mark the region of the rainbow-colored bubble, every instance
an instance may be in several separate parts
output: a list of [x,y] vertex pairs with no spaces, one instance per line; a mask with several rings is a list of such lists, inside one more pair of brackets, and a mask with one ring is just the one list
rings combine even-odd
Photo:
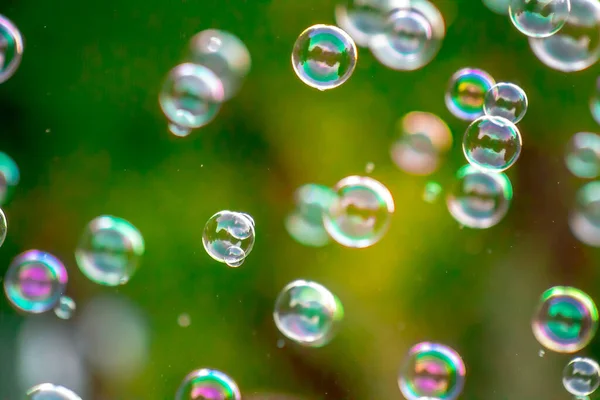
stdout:
[[496,82],[492,76],[486,72],[480,69],[468,68],[463,68],[457,72],[451,77],[445,97],[445,102],[448,109],[458,118],[470,121],[474,120],[484,114],[484,105],[486,93],[494,86]]
[[180,385],[175,396],[175,400],[241,400],[241,395],[238,386],[230,377],[220,371],[209,369],[200,369],[193,371],[186,376]]

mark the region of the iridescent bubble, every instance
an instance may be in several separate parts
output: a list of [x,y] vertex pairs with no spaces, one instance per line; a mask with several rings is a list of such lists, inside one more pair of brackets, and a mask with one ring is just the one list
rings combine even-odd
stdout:
[[571,72],[583,70],[597,62],[600,57],[600,2],[596,0],[571,0],[571,12],[564,27],[557,33],[547,38],[529,38],[529,43],[533,52],[540,61],[551,68],[565,72]]
[[520,154],[522,146],[522,140],[521,135],[517,127],[511,122],[501,117],[483,116],[472,122],[467,129],[463,138],[462,148],[467,161],[471,164],[481,169],[489,170],[495,172],[501,172],[511,167],[517,160]]
[[204,247],[208,254],[215,260],[226,264],[231,267],[239,267],[252,250],[255,239],[255,232],[254,221],[247,214],[225,210],[214,214],[207,222],[204,228],[202,239]]
[[446,202],[449,212],[458,223],[471,228],[482,229],[490,228],[500,222],[507,213],[513,193],[511,182],[505,174],[499,173],[487,172],[466,164],[456,174],[457,179],[451,191],[447,193]]
[[223,85],[215,73],[205,66],[189,63],[184,63],[175,67],[169,72],[159,95],[159,102],[163,112],[169,121],[181,129],[191,129],[198,128],[207,124],[214,119],[225,99]]
[[484,5],[489,9],[494,12],[498,14],[504,15],[508,15],[508,10],[511,0],[482,0]]
[[14,75],[20,64],[24,49],[22,36],[16,26],[8,19],[2,15],[0,15],[0,83],[4,82]]
[[487,92],[484,101],[484,111],[487,116],[495,116],[504,118],[515,124],[519,122],[524,116],[528,107],[528,100],[526,94],[521,87],[511,83],[502,82],[495,85]]
[[292,53],[292,65],[297,76],[307,85],[322,91],[338,87],[349,79],[355,68],[358,56],[356,45],[350,36],[341,29],[334,26],[320,24],[311,26],[301,33],[296,41]]
[[191,372],[184,378],[177,391],[175,396],[175,400],[241,400],[241,395],[238,386],[230,377],[220,371],[209,369],[200,369]]
[[360,248],[371,246],[380,240],[388,230],[394,210],[394,202],[390,191],[381,183],[369,177],[349,176],[338,182],[333,189],[337,192],[337,198],[335,202],[324,215],[324,226],[331,238],[340,244],[347,247]]
[[423,194],[423,200],[428,203],[432,204],[436,202],[439,198],[443,190],[441,185],[438,183],[433,181],[429,181],[425,186]]
[[586,396],[596,391],[600,385],[600,367],[597,362],[591,359],[582,357],[577,357],[569,362],[563,371],[563,377],[562,379],[563,385],[568,392],[576,396]]
[[439,399],[456,399],[460,394],[464,386],[466,371],[464,363],[458,353],[450,347],[440,344],[428,342],[421,342],[410,349],[399,374],[398,383],[403,396],[408,400],[420,400],[424,397],[433,397]]
[[20,175],[18,167],[14,160],[4,152],[0,152],[0,206],[8,203],[20,179]]
[[55,315],[59,318],[66,320],[71,318],[76,309],[76,305],[75,301],[71,298],[67,296],[61,296],[58,303],[54,308]]
[[471,121],[483,115],[484,111],[483,107],[486,94],[496,83],[493,77],[481,69],[464,68],[456,72],[451,78],[445,96],[445,103],[450,112],[458,118],[465,120]]
[[326,288],[315,282],[303,280],[296,280],[285,286],[277,297],[273,314],[275,323],[280,332],[288,338],[304,346],[321,347],[328,343],[334,336],[339,324],[343,318],[344,312],[343,307],[339,299]]
[[50,383],[44,383],[35,386],[28,390],[26,396],[26,400],[81,400],[81,398],[71,390],[59,385],[55,385]]
[[567,167],[572,174],[578,177],[591,179],[600,176],[600,136],[594,133],[584,132],[579,132],[572,136],[565,157],[565,162]]
[[144,241],[140,232],[129,222],[121,218],[108,215],[102,215],[91,221],[86,227],[82,235],[75,253],[77,264],[84,275],[94,282],[103,285],[114,286],[126,284],[138,269],[141,257],[145,250]]
[[6,238],[8,226],[7,228],[7,220],[5,215],[2,209],[0,207],[0,247],[2,246]]
[[594,181],[586,184],[579,189],[576,195],[575,205],[569,216],[569,225],[572,233],[581,242],[594,247],[600,247],[600,181]]
[[390,11],[389,6],[390,0],[347,0],[335,6],[335,14],[336,24],[342,29],[349,34],[358,46],[367,47],[373,35],[382,32],[384,27],[386,14]]
[[551,36],[560,30],[565,24],[570,13],[570,0],[512,0],[509,6],[509,14],[512,22],[515,27],[524,34],[530,37],[543,38]]
[[556,286],[545,291],[541,296],[538,307],[532,320],[532,329],[535,337],[541,345],[550,350],[561,353],[573,353],[579,351],[589,344],[596,332],[598,325],[598,311],[594,302],[587,294],[576,288],[564,286]]
[[6,296],[10,303],[18,310],[35,314],[46,312],[55,306],[64,292],[68,280],[67,271],[63,264],[51,254],[37,250],[30,250],[20,254],[13,259],[6,272],[3,284]]
[[596,79],[596,84],[592,95],[590,99],[590,108],[592,115],[592,116],[599,125],[600,123],[600,76]]

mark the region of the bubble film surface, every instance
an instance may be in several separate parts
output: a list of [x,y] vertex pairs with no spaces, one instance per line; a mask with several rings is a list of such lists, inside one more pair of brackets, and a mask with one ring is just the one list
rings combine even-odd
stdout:
[[76,305],[75,301],[71,298],[67,296],[61,296],[58,303],[54,308],[54,313],[58,318],[66,320],[71,318],[76,309]]
[[577,357],[569,362],[563,371],[563,377],[562,379],[563,385],[567,391],[575,396],[586,396],[596,391],[600,385],[600,367],[597,362],[589,358],[581,357]]
[[575,198],[575,203],[569,215],[569,226],[574,236],[583,243],[595,247],[600,247],[600,181],[594,181],[586,184],[577,191]]
[[241,400],[241,395],[238,386],[231,378],[222,372],[210,369],[200,369],[191,372],[184,378],[177,391],[175,396],[175,400]]
[[569,142],[565,156],[565,162],[567,167],[572,174],[578,177],[583,178],[592,179],[600,176],[600,136],[594,133],[586,132],[579,132],[574,135]]
[[81,400],[81,398],[71,390],[59,385],[55,385],[50,383],[42,383],[44,384],[37,385],[28,390],[25,399],[28,400]]
[[502,117],[515,124],[522,120],[528,108],[528,100],[525,91],[517,85],[510,83],[502,82],[493,86],[487,93],[484,100],[484,111],[486,115],[491,116]]
[[18,184],[20,179],[20,174],[18,166],[13,159],[4,152],[0,152],[0,206],[7,204],[12,196],[14,190]]
[[542,38],[551,36],[560,30],[565,24],[569,16],[571,7],[570,0],[511,0],[509,7],[509,15],[514,26],[525,35],[532,37]]
[[224,210],[213,215],[207,222],[204,228],[202,239],[205,250],[215,260],[226,264],[231,267],[239,267],[252,250],[255,239],[255,234],[254,221],[246,214]]
[[450,112],[458,118],[463,120],[472,121],[484,114],[484,103],[486,94],[496,83],[493,77],[486,72],[480,69],[468,68],[463,68],[455,73],[450,79],[445,96],[445,103]]
[[0,14],[0,84],[11,78],[17,70],[20,64],[24,50],[23,41],[21,34],[15,25],[7,18]]

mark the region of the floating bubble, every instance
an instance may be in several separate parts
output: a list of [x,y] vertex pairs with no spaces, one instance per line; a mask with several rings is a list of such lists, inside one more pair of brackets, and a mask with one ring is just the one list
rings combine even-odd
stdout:
[[2,246],[6,238],[8,226],[6,217],[2,209],[0,207],[0,247]]
[[596,332],[598,325],[598,311],[594,302],[587,294],[576,288],[564,286],[556,286],[545,291],[542,295],[532,321],[532,327],[534,335],[540,344],[550,350],[561,353],[571,353],[579,351],[589,344]]
[[191,322],[191,319],[188,313],[183,313],[179,315],[177,321],[179,326],[182,327],[186,327],[190,326]]
[[169,123],[168,128],[170,132],[174,135],[178,137],[184,137],[188,136],[191,132],[191,129],[182,127],[174,123]]
[[58,303],[54,308],[55,315],[59,318],[66,320],[71,318],[76,309],[76,305],[75,301],[71,298],[67,296],[61,296]]
[[524,116],[528,107],[528,100],[526,94],[521,87],[511,83],[502,82],[495,85],[487,92],[484,101],[484,111],[486,115],[500,117],[504,118],[515,124],[519,122]]
[[382,32],[385,24],[385,17],[390,10],[389,7],[390,0],[347,0],[335,6],[335,14],[336,24],[342,29],[349,34],[358,46],[367,47],[373,35]]
[[124,219],[108,215],[102,215],[91,221],[86,227],[75,252],[76,261],[82,273],[95,283],[108,286],[114,286],[126,284],[138,269],[141,257],[145,251],[144,241],[140,232],[130,223]]
[[8,19],[0,14],[0,83],[3,83],[13,76],[20,64],[24,49],[22,36],[16,26]]
[[471,228],[482,229],[490,228],[500,222],[507,213],[513,193],[511,182],[505,174],[501,173],[486,172],[470,165],[466,165],[459,169],[456,175],[457,179],[451,191],[447,193],[446,202],[449,212],[458,223]]
[[569,225],[572,233],[581,242],[594,247],[600,247],[600,181],[594,181],[586,184],[579,189],[576,195],[575,205],[569,216]]
[[51,254],[37,250],[30,250],[20,254],[14,258],[9,266],[4,279],[4,291],[9,302],[18,310],[35,314],[42,313],[51,309],[55,306],[64,292],[68,280],[67,271],[63,264]]
[[238,386],[230,377],[220,371],[208,369],[201,369],[190,372],[184,379],[177,390],[174,400],[241,400],[241,395]]
[[350,78],[355,68],[358,56],[356,45],[350,36],[341,29],[334,26],[317,24],[308,28],[300,34],[294,46],[291,59],[294,70],[299,79],[309,86],[323,91],[340,86]]
[[464,362],[456,351],[446,345],[428,342],[421,342],[410,349],[399,374],[398,383],[403,396],[408,400],[420,400],[424,397],[431,397],[439,399],[456,399],[462,391],[464,385],[466,372]]
[[59,385],[55,385],[50,383],[44,383],[35,386],[28,390],[26,396],[26,400],[81,400],[81,398],[71,390]]
[[344,314],[343,307],[339,299],[326,288],[315,282],[303,280],[296,280],[285,286],[277,297],[273,316],[276,325],[280,332],[288,338],[302,345],[312,347],[321,347],[328,343],[333,337]]
[[445,103],[450,112],[458,118],[470,121],[474,120],[484,114],[484,102],[486,94],[496,83],[493,77],[481,69],[464,68],[456,72],[451,78],[445,96]]
[[253,247],[255,239],[255,234],[254,221],[247,214],[225,210],[214,214],[207,222],[204,228],[202,240],[205,249],[210,256],[217,261],[224,263],[231,267],[236,267],[240,266],[251,251]]
[[567,167],[572,174],[578,177],[591,179],[600,176],[600,136],[594,133],[584,132],[578,132],[570,140],[565,158],[565,162]]
[[524,34],[530,37],[543,38],[551,36],[560,30],[565,24],[570,13],[570,0],[512,0],[509,6],[509,14],[512,22],[515,27]]
[[20,178],[20,174],[17,165],[12,158],[5,153],[0,152],[0,206],[7,204],[10,199],[11,198],[15,188],[19,182]]
[[381,183],[369,177],[351,176],[340,180],[333,189],[337,192],[337,198],[335,202],[324,215],[324,226],[330,237],[340,244],[347,247],[360,248],[371,246],[380,240],[388,230],[394,210],[394,202],[390,191]]
[[482,0],[483,4],[489,9],[494,12],[501,15],[508,15],[508,10],[511,0]]
[[423,196],[423,200],[428,203],[432,204],[436,202],[440,196],[443,190],[441,185],[437,182],[429,181],[425,186]]
[[577,357],[569,362],[563,371],[563,377],[562,379],[563,385],[568,392],[576,396],[586,396],[596,391],[600,385],[600,367],[597,362],[589,358]]
[[597,62],[600,57],[600,3],[596,0],[571,0],[571,11],[563,28],[557,33],[547,38],[529,38],[529,43],[533,52],[540,61],[549,67],[564,72],[571,72],[583,70]]
[[595,86],[594,91],[590,99],[590,109],[593,117],[598,124],[600,124],[600,76],[599,76],[596,81],[596,85]]

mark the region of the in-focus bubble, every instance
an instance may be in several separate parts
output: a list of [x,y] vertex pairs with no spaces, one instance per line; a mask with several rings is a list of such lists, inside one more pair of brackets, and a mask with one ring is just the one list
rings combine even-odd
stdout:
[[183,129],[193,129],[201,127],[212,121],[219,111],[224,98],[224,90],[221,82],[215,73],[205,66],[189,63],[184,63],[175,67],[169,72],[159,95],[159,102],[163,112],[171,123]]
[[253,220],[243,213],[224,210],[213,215],[207,222],[204,228],[202,240],[205,249],[210,256],[217,261],[224,263],[231,267],[239,267],[252,250],[255,239],[255,230]]
[[124,219],[108,215],[102,215],[91,221],[86,227],[82,235],[75,253],[77,264],[84,275],[94,282],[102,285],[113,286],[122,285],[128,282],[137,270],[145,248],[141,233],[130,223]]
[[384,27],[386,14],[390,11],[389,7],[390,0],[346,0],[335,6],[335,19],[338,26],[350,35],[357,45],[363,47],[367,47],[373,35],[382,32]]
[[343,246],[357,248],[362,248],[370,246],[378,242],[388,230],[394,210],[394,202],[390,191],[381,183],[369,177],[351,176],[343,179],[336,184],[334,188],[337,194],[337,198],[335,202],[324,215],[324,226],[330,237]]
[[307,85],[322,91],[338,87],[349,79],[355,68],[358,55],[355,43],[349,35],[341,29],[334,26],[318,24],[308,28],[299,35],[293,48],[291,60],[296,75]]
[[600,2],[596,0],[571,0],[571,11],[563,28],[557,33],[547,38],[529,38],[529,43],[533,52],[540,61],[549,67],[564,72],[571,72],[583,70],[597,62],[600,57]]
[[201,369],[190,372],[184,379],[177,390],[174,400],[241,400],[241,395],[238,386],[230,377],[220,371],[209,369]]
[[8,228],[7,219],[5,215],[3,210],[0,208],[0,247],[2,246],[6,238]]
[[432,204],[436,202],[439,198],[443,190],[441,185],[438,183],[433,181],[429,181],[425,186],[423,194],[423,200],[428,203]]
[[511,0],[482,0],[483,4],[489,9],[494,12],[501,15],[508,15],[508,11]]
[[338,298],[323,286],[315,282],[303,280],[297,280],[286,285],[277,297],[273,314],[275,323],[280,332],[288,338],[304,346],[320,347],[328,343],[333,337],[343,317],[344,313],[342,305]]
[[500,222],[507,212],[513,195],[511,182],[505,174],[501,173],[486,172],[470,165],[465,165],[457,171],[455,183],[447,195],[446,200],[447,207],[450,213],[459,224],[470,228],[483,229],[489,228]]
[[493,77],[481,69],[463,68],[455,73],[451,78],[445,96],[445,103],[450,112],[458,118],[469,121],[474,120],[484,114],[484,102],[486,94],[496,83]]
[[594,90],[590,99],[590,108],[592,116],[599,125],[600,123],[600,76],[596,79],[596,84]]
[[55,306],[64,292],[68,280],[67,271],[63,264],[52,254],[37,250],[30,250],[20,254],[13,259],[6,272],[3,284],[5,293],[8,300],[17,310],[36,314],[46,312]]
[[563,385],[568,392],[576,396],[586,396],[596,391],[600,385],[600,367],[597,362],[591,359],[582,357],[577,357],[569,362],[563,371],[563,377],[562,379]]
[[420,400],[424,397],[431,397],[439,399],[456,399],[460,394],[464,386],[466,371],[465,364],[457,352],[450,347],[440,344],[428,342],[421,342],[410,349],[399,374],[398,383],[403,396],[408,400]]
[[4,82],[14,75],[20,64],[24,49],[22,36],[16,26],[8,19],[2,15],[0,15],[0,83]]
[[58,303],[54,308],[54,312],[57,317],[61,319],[67,320],[71,318],[76,309],[76,305],[75,301],[71,298],[67,296],[61,296]]
[[565,162],[567,167],[572,174],[578,177],[583,178],[592,179],[600,176],[600,136],[594,133],[584,132],[578,132],[570,139],[565,157]]
[[50,383],[44,383],[35,386],[28,390],[26,396],[26,400],[81,400],[81,398],[71,390],[59,385],[55,385]]
[[511,167],[517,160],[520,154],[522,146],[522,140],[521,135],[517,127],[511,122],[501,117],[483,116],[472,122],[467,129],[463,138],[462,148],[467,161],[471,164],[481,169],[489,170],[495,172],[501,172]]
[[571,353],[579,351],[589,344],[596,332],[598,325],[598,311],[594,302],[587,294],[576,288],[564,286],[556,286],[545,291],[541,296],[538,307],[532,320],[532,329],[535,337],[541,345],[550,350],[561,353]]
[[484,100],[484,111],[487,116],[495,116],[504,118],[515,124],[519,122],[524,116],[528,107],[528,100],[526,94],[521,87],[512,83],[501,82],[493,86],[487,93]]
[[509,14],[512,22],[515,27],[524,34],[530,37],[543,38],[551,36],[558,32],[565,24],[569,16],[571,7],[570,0],[511,0],[509,7]]
[[13,159],[4,152],[0,152],[0,206],[7,204],[11,197],[20,179],[20,173],[17,165]]

